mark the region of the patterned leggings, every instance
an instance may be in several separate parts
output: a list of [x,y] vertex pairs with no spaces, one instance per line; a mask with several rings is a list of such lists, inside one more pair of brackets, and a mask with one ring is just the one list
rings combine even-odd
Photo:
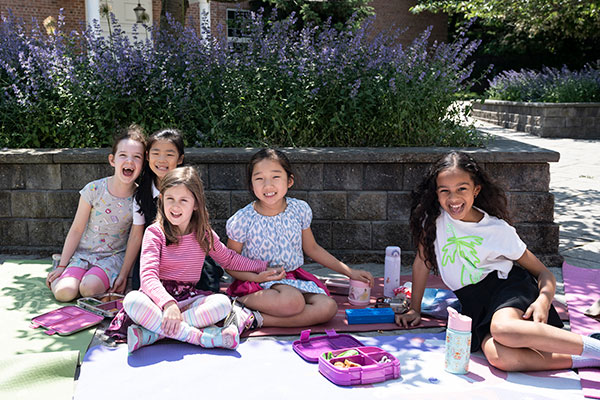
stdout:
[[[221,328],[209,327],[226,317],[231,308],[231,303],[228,297],[222,294],[213,294],[208,296],[201,296],[188,306],[182,313],[182,319],[177,333],[169,338],[207,347],[220,347]],[[162,336],[167,337],[162,330],[163,312],[146,294],[139,291],[132,291],[124,297],[123,306],[126,312],[133,321],[145,328]]]

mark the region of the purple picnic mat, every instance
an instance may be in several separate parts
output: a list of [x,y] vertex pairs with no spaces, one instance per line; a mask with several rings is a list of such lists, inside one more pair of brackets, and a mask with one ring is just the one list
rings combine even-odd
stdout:
[[[600,323],[594,319],[584,315],[583,312],[595,302],[600,296],[600,271],[596,269],[575,267],[565,262],[562,267],[565,292],[565,296],[567,301],[570,320],[571,331],[579,334],[586,335],[595,332],[600,332]],[[596,368],[584,368],[579,370],[579,374],[583,392],[586,397],[600,399],[600,370]]]

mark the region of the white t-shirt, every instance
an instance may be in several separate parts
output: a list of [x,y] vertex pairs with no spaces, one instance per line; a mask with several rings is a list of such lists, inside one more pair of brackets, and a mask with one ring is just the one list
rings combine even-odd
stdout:
[[[145,225],[145,216],[141,213],[141,209],[138,203],[134,197],[133,206],[133,225]],[[156,187],[154,182],[152,182],[152,190],[153,198],[155,198],[159,196],[160,192]]]
[[513,265],[513,261],[518,259],[525,253],[526,245],[517,234],[515,229],[503,220],[491,216],[479,209],[485,216],[478,222],[465,222],[453,219],[443,208],[440,215],[436,221],[436,234],[435,249],[439,271],[443,281],[452,290],[456,290],[468,285],[477,283],[484,279],[490,272],[497,271],[499,279],[506,279]]

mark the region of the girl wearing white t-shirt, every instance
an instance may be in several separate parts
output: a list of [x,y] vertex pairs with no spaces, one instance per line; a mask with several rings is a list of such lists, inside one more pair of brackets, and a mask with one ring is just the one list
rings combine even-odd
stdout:
[[[490,364],[505,371],[529,371],[600,366],[600,341],[593,337],[583,336],[561,329],[562,323],[552,304],[556,285],[555,277],[526,247],[510,223],[506,197],[502,188],[495,184],[470,156],[464,153],[452,152],[441,158],[413,193],[410,221],[413,240],[418,249],[413,266],[411,306],[409,312],[397,316],[397,323],[403,327],[419,325],[420,319],[420,307],[429,271],[440,275],[446,285],[456,294],[462,305],[462,313],[472,318],[472,351],[482,350]],[[513,266],[513,260],[521,266]]]

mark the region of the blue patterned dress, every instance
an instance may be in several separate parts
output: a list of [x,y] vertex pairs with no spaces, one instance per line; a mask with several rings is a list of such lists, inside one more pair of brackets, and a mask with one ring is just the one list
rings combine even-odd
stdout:
[[227,235],[230,239],[243,244],[242,255],[251,259],[257,259],[269,262],[270,267],[282,266],[287,273],[286,279],[261,283],[235,281],[228,290],[228,294],[240,296],[263,289],[267,289],[276,284],[284,284],[292,286],[305,293],[312,293],[329,294],[322,283],[317,278],[300,268],[304,263],[302,244],[302,231],[309,228],[312,220],[312,211],[307,203],[301,200],[286,197],[287,206],[284,211],[274,216],[265,216],[257,212],[254,208],[254,202],[237,211],[226,223]]

